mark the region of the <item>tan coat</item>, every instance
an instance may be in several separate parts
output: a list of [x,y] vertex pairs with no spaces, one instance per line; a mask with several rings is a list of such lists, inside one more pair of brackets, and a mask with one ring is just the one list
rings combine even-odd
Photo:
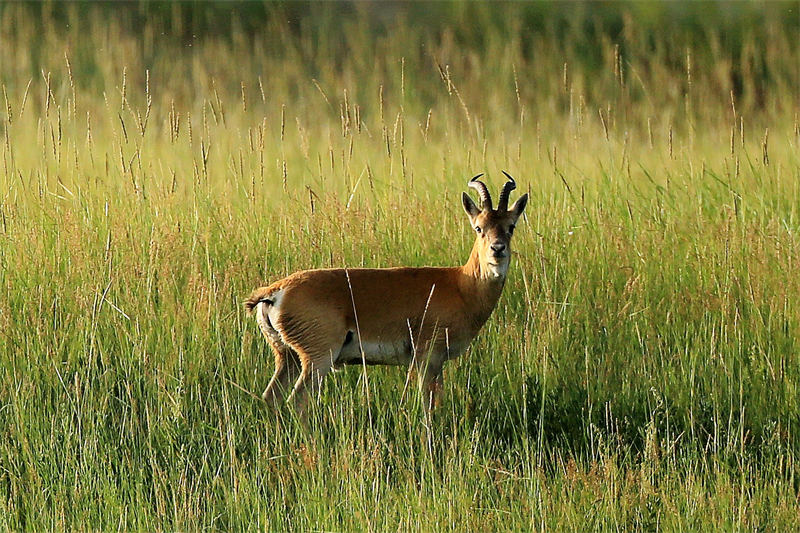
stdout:
[[463,267],[438,268],[434,267],[370,269],[323,269],[299,271],[266,287],[256,289],[245,302],[246,309],[255,313],[263,334],[275,352],[276,371],[262,397],[278,405],[291,387],[293,398],[302,394],[308,385],[314,386],[333,368],[348,364],[382,364],[410,366],[420,372],[422,388],[430,394],[425,405],[432,406],[441,383],[441,373],[444,362],[463,353],[496,306],[504,285],[510,257],[510,240],[514,225],[525,207],[527,194],[520,198],[509,211],[504,208],[510,186],[504,188],[498,210],[493,210],[485,186],[479,182],[483,208],[479,209],[465,193],[462,201],[477,235],[469,260]]

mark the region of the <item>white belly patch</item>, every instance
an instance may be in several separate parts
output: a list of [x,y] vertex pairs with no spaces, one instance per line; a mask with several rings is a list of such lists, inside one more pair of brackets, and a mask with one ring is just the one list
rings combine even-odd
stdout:
[[406,343],[402,342],[384,342],[362,339],[360,343],[358,337],[354,335],[350,342],[343,346],[337,362],[344,364],[356,361],[361,362],[364,358],[368,364],[398,365],[407,365],[411,359],[410,351]]

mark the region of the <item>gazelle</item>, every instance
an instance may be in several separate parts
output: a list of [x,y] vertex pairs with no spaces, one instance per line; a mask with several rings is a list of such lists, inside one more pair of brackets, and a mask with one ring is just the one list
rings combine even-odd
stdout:
[[465,191],[461,201],[477,236],[467,263],[459,267],[411,267],[376,269],[323,269],[299,271],[266,287],[254,290],[244,304],[248,311],[254,311],[261,330],[275,354],[275,372],[262,396],[264,400],[276,406],[282,404],[286,395],[302,409],[309,389],[317,389],[323,377],[333,369],[349,364],[403,365],[418,373],[426,411],[435,406],[441,388],[443,363],[462,354],[491,314],[502,292],[510,262],[512,233],[527,203],[528,195],[523,195],[508,209],[509,194],[517,187],[514,179],[504,171],[508,180],[501,191],[497,209],[493,209],[489,191],[477,174],[467,185],[477,190],[481,201],[479,208]]

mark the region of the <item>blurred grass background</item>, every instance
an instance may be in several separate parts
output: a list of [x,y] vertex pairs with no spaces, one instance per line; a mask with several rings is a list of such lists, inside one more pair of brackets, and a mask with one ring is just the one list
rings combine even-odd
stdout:
[[[800,63],[798,2],[542,3],[184,3],[1,4],[0,9],[0,521],[6,529],[442,530],[555,529],[628,530],[790,530],[798,525],[798,390],[797,306]],[[255,399],[272,373],[271,355],[240,303],[251,289],[301,268],[339,266],[453,265],[465,261],[473,238],[457,199],[470,176],[485,171],[494,191],[502,168],[513,174],[532,200],[517,235],[510,278],[498,308],[469,351],[445,370],[445,400],[432,428],[424,428],[416,398],[401,402],[403,369],[350,369],[328,378],[309,433],[289,418],[277,421]]]

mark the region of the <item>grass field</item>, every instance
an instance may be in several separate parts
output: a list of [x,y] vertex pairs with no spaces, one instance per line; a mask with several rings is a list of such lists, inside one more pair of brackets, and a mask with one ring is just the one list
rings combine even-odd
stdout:
[[[800,54],[797,4],[413,4],[106,6],[0,5],[0,528],[14,530],[104,530],[485,531],[508,530],[788,531],[800,526],[800,356],[798,349],[800,275]],[[503,182],[500,169],[508,170],[532,199],[516,234],[510,275],[498,308],[466,354],[446,367],[443,405],[426,428],[417,396],[402,398],[404,368],[351,368],[327,378],[307,431],[290,416],[277,420],[257,399],[272,373],[272,355],[241,303],[251,289],[304,267],[457,265],[465,261],[474,238],[458,200],[470,176],[483,171],[493,193]]]

